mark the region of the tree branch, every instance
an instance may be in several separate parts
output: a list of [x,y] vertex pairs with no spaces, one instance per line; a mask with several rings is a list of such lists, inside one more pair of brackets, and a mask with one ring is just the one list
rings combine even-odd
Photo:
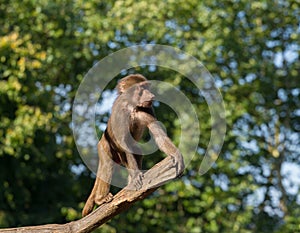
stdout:
[[100,226],[121,212],[128,209],[131,206],[137,201],[145,198],[156,190],[160,186],[169,181],[179,176],[177,165],[173,157],[169,156],[154,166],[144,174],[143,183],[142,189],[137,191],[127,190],[126,187],[116,194],[113,198],[111,202],[105,203],[97,208],[97,209],[88,215],[81,219],[64,224],[50,224],[37,226],[33,226],[14,228],[0,229],[0,233],[11,233],[15,232],[22,233],[81,233],[87,233],[92,231]]

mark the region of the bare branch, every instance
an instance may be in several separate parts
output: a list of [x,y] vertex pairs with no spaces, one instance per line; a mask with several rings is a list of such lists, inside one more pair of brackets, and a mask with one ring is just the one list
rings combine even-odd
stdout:
[[[145,198],[153,192],[160,186],[178,176],[177,169],[177,164],[175,164],[173,156],[169,156],[154,166],[144,174],[143,185],[142,189],[137,191],[128,190],[125,188],[123,189],[114,196],[111,202],[105,203],[99,207],[94,211],[85,217],[75,221],[64,224],[51,224],[36,226],[30,226],[26,227],[14,228],[0,229],[1,233],[45,233],[87,233],[92,231],[123,211],[126,210],[136,202]],[[166,171],[163,173],[160,171]]]

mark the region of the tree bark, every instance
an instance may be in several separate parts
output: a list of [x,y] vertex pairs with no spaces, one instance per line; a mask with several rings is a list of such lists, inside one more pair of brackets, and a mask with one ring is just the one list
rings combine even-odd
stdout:
[[174,164],[174,158],[169,156],[154,166],[144,174],[143,183],[143,188],[137,191],[127,190],[126,187],[116,194],[113,198],[111,202],[105,203],[97,208],[97,209],[88,215],[81,219],[64,224],[49,224],[45,225],[33,226],[14,228],[0,229],[0,233],[12,233],[14,232],[23,233],[86,233],[91,232],[121,212],[128,209],[131,206],[137,201],[145,198],[156,190],[160,186],[169,181],[176,178],[179,174],[178,175],[176,164]]

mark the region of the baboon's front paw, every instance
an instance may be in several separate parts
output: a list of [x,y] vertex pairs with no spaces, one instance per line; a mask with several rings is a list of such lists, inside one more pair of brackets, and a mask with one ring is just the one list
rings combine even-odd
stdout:
[[143,184],[143,183],[142,179],[143,181],[144,176],[142,172],[137,172],[131,179],[131,180],[128,185],[127,187],[128,189],[136,191],[141,189]]

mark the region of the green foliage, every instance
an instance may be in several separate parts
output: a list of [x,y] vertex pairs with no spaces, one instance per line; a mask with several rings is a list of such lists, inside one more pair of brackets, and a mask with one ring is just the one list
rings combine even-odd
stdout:
[[[181,49],[199,59],[214,76],[220,87],[226,107],[227,134],[221,156],[211,170],[202,177],[197,174],[202,157],[210,138],[210,125],[208,108],[203,98],[193,91],[194,87],[181,76],[171,71],[160,69],[153,71],[144,68],[136,69],[151,79],[159,79],[171,82],[176,85],[189,97],[199,115],[201,131],[199,151],[189,165],[183,178],[166,185],[151,196],[115,218],[96,232],[296,232],[300,230],[299,205],[299,187],[289,188],[289,176],[284,168],[288,164],[300,165],[298,152],[300,141],[299,103],[300,89],[299,34],[300,6],[299,1],[292,0],[282,1],[248,1],[244,0],[210,1],[185,0],[149,1],[85,1],[81,0],[71,1],[0,0],[0,206],[0,226],[5,227],[70,221],[79,218],[81,209],[92,185],[91,173],[86,169],[81,169],[82,163],[75,146],[70,128],[72,100],[84,75],[94,63],[112,52],[133,44],[153,43],[170,45]],[[177,143],[180,133],[175,113],[161,107],[156,110],[158,118],[162,120],[173,140]]]

